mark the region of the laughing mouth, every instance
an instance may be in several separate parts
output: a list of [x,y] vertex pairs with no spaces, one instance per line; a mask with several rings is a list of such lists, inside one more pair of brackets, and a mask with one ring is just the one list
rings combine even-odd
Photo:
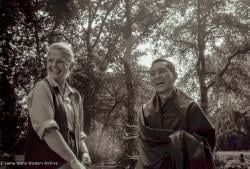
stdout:
[[164,84],[164,82],[157,82],[156,85],[160,85]]
[[49,70],[53,73],[59,73],[60,71],[59,70],[51,69]]

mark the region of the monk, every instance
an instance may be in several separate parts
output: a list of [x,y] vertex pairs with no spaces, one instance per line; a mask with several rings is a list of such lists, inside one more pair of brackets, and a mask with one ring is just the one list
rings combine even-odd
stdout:
[[157,59],[152,62],[150,70],[150,78],[151,84],[155,91],[153,96],[147,103],[143,105],[141,110],[138,115],[139,154],[139,158],[136,169],[214,169],[214,164],[212,154],[215,144],[215,132],[214,128],[198,104],[186,94],[175,86],[175,82],[177,78],[177,74],[175,70],[175,66],[169,61],[164,59]]

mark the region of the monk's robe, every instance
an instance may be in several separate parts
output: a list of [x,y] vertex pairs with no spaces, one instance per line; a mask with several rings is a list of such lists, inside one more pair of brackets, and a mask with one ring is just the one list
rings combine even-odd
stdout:
[[175,88],[175,89],[170,98],[169,98],[163,103],[157,94],[145,104],[143,105],[138,117],[139,152],[139,159],[136,168],[139,169],[213,169],[214,165],[212,156],[212,152],[215,145],[215,132],[214,128],[196,102],[180,90]]

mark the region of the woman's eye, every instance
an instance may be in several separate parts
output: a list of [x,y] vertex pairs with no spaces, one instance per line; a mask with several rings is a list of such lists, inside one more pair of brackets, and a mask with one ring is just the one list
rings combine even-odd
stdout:
[[60,64],[65,63],[64,61],[60,60],[59,60],[56,62]]

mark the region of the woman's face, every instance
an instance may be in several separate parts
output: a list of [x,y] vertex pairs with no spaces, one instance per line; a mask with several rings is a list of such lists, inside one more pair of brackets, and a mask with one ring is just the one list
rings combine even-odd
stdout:
[[50,49],[49,53],[48,51],[47,62],[47,69],[48,75],[54,79],[58,84],[62,83],[66,80],[67,76],[72,68],[72,64],[67,58],[62,51],[55,49]]
[[150,78],[151,84],[158,93],[163,93],[168,91],[172,89],[173,89],[175,80],[175,78],[172,72],[168,69],[166,65],[168,63],[162,62],[157,62],[153,64],[150,70]]

